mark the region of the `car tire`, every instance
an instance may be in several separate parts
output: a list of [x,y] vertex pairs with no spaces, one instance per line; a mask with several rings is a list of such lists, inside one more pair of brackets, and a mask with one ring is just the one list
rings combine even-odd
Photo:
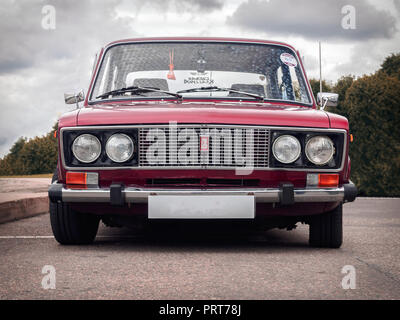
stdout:
[[[88,214],[77,212],[74,210],[67,204],[61,201],[55,202],[49,201],[50,220],[52,229],[55,238],[60,244],[67,245],[89,244],[93,242],[96,236],[100,220],[99,217],[93,214]],[[56,172],[53,177],[52,182],[59,180]]]
[[333,210],[329,212],[314,216],[310,221],[309,238],[309,242],[311,246],[316,247],[338,248],[342,245],[343,237],[342,204],[341,204]]

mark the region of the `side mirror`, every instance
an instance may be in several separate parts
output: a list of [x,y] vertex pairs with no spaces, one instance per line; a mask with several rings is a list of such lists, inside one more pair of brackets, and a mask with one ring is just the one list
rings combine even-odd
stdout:
[[72,94],[64,93],[64,99],[66,104],[76,104],[78,108],[78,103],[84,101],[85,97],[83,90],[78,93]]
[[338,99],[339,95],[335,93],[321,92],[320,91],[317,95],[317,102],[321,107],[321,108],[323,111],[326,106],[336,107],[338,104]]

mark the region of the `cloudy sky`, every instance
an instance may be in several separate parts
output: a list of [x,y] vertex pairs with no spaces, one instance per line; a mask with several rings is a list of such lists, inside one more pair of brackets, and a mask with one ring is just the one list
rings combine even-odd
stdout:
[[[392,53],[400,52],[400,0],[221,0],[29,0],[0,0],[0,157],[4,156],[19,136],[32,137],[47,133],[61,114],[72,109],[63,103],[63,93],[87,89],[94,56],[104,44],[117,39],[150,36],[217,36],[253,38],[280,40],[294,45],[303,57],[308,77],[318,78],[318,41],[322,42],[323,78],[333,82],[343,75],[352,74],[358,76],[371,73],[378,69],[384,58]],[[49,18],[48,4],[55,9],[55,21]],[[354,8],[355,20],[349,20],[349,6]]]

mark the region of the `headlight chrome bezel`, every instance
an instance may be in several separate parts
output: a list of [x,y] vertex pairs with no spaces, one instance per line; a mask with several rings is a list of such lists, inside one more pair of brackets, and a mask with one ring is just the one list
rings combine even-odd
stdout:
[[[135,152],[135,145],[133,140],[129,135],[122,133],[115,133],[109,137],[105,145],[105,150],[107,157],[111,160],[116,163],[124,163],[130,160],[133,156]],[[123,160],[115,158],[114,156],[109,153],[111,153],[108,147],[111,140],[112,139],[116,137],[117,136],[121,136],[128,139],[131,145],[131,151],[129,157]]]
[[[281,128],[271,129],[271,134],[269,150],[270,153],[269,162],[271,169],[278,169],[299,171],[303,170],[306,171],[317,170],[325,172],[337,172],[344,168],[346,149],[348,144],[346,138],[347,131],[340,129],[295,128],[287,128],[279,127]],[[284,135],[292,135],[298,139],[302,148],[300,156],[295,162],[287,164],[281,162],[276,159],[273,153],[273,144],[279,137]],[[333,144],[334,151],[329,161],[321,165],[318,165],[312,162],[307,158],[305,148],[308,141],[317,136],[325,136],[329,138]]]
[[[82,163],[89,164],[95,162],[100,156],[102,152],[102,146],[100,141],[95,135],[88,133],[85,133],[78,135],[74,140],[72,144],[71,149],[73,155],[78,161]],[[77,154],[74,149],[79,140],[80,139],[84,137],[87,137],[94,138],[99,148],[97,153],[96,157],[95,157],[91,159],[84,159],[78,155]]]
[[[138,166],[138,147],[137,143],[138,139],[138,131],[136,128],[120,127],[113,127],[109,126],[105,127],[95,127],[81,126],[83,127],[63,128],[60,129],[60,139],[61,155],[64,168],[71,169],[104,169],[108,170],[116,168],[131,168]],[[107,156],[105,148],[106,143],[111,136],[118,133],[125,134],[131,138],[134,144],[134,149],[133,156],[127,161],[122,163],[114,162]],[[86,163],[82,162],[77,159],[72,151],[72,147],[74,140],[84,134],[90,134],[97,137],[101,144],[101,154],[94,162]]]
[[[301,144],[300,142],[295,136],[287,134],[282,134],[284,135],[281,135],[274,140],[272,147],[272,151],[274,158],[278,161],[283,164],[291,164],[297,161],[301,154]],[[294,139],[295,143],[297,146],[297,152],[293,155],[296,155],[289,161],[284,161],[277,156],[276,153],[275,148],[277,143],[284,138],[287,138]]]

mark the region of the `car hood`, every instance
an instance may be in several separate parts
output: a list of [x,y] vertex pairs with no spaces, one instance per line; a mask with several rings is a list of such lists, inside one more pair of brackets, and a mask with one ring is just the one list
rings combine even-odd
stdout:
[[168,124],[169,122],[186,123],[240,124],[243,125],[260,125],[283,126],[310,127],[330,128],[330,123],[329,118],[326,112],[317,110],[310,108],[291,105],[279,105],[255,103],[198,103],[194,102],[172,103],[159,103],[111,104],[105,104],[81,108],[77,118],[77,126],[100,125],[115,125],[138,124]]

